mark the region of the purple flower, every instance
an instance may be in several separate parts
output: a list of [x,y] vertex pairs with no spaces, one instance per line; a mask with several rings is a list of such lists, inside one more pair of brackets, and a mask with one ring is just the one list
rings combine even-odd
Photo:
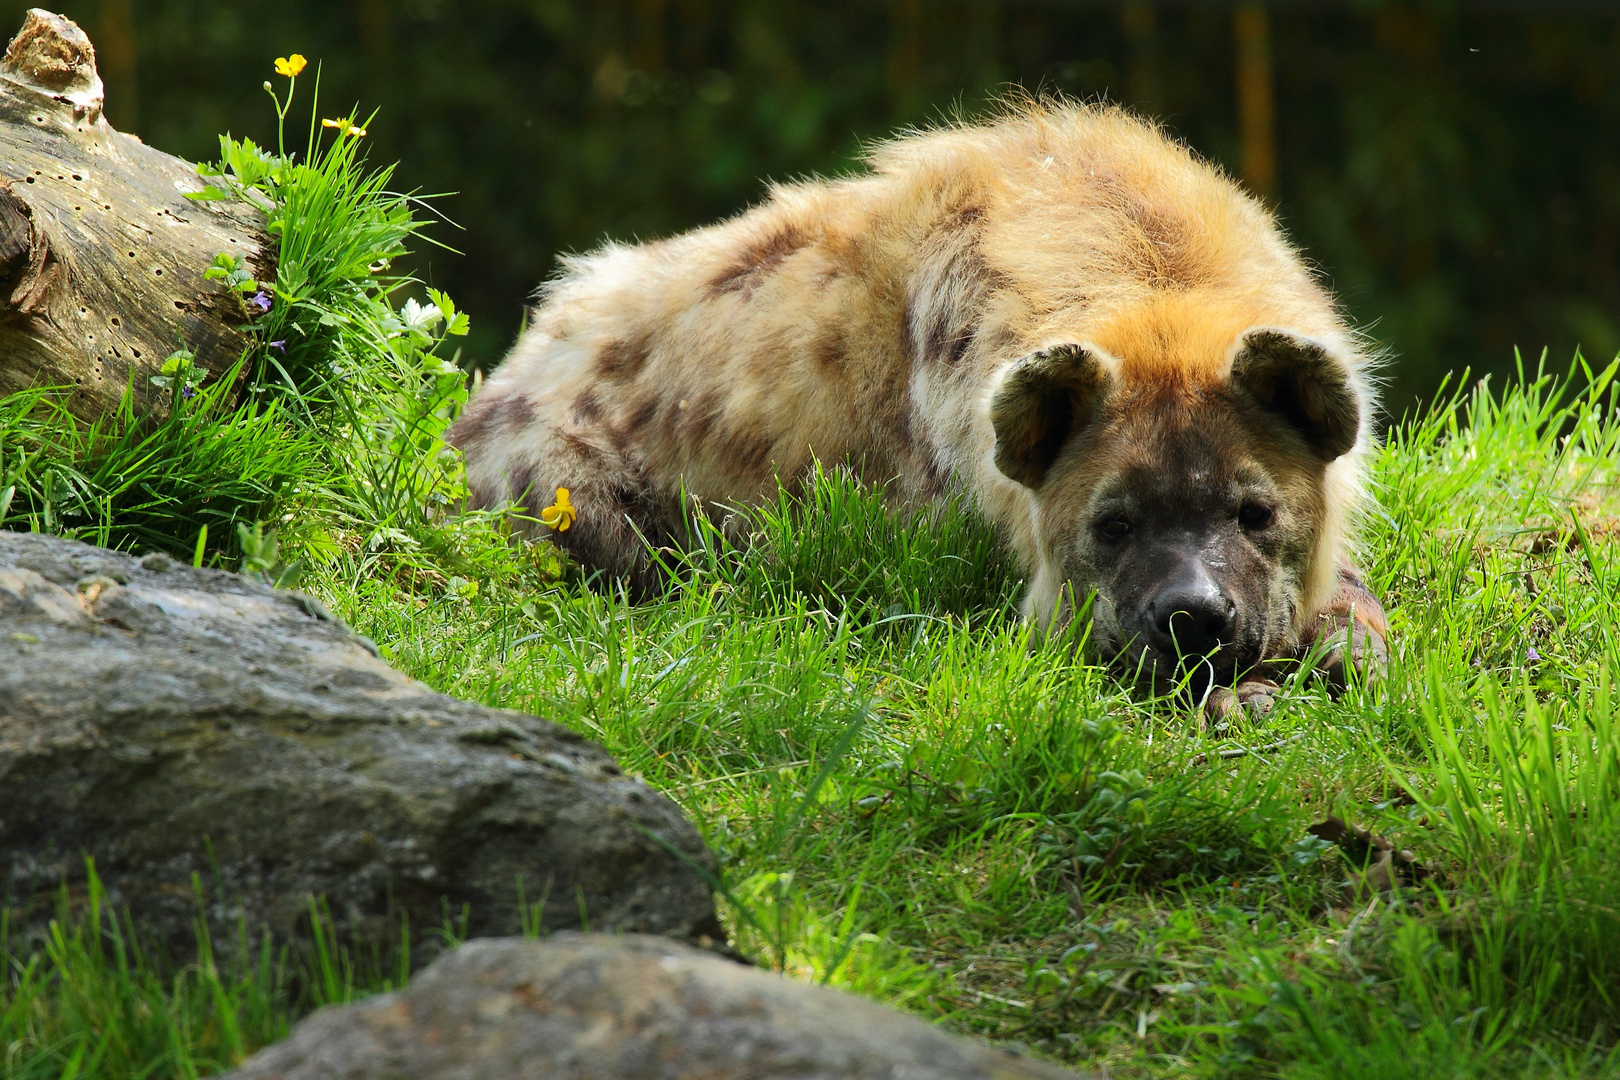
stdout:
[[285,353],[285,347],[286,343],[284,339],[282,340],[272,341],[268,343],[268,347],[279,351]]
[[1533,645],[1527,647],[1526,656],[1526,662],[1539,662],[1542,658]]
[[180,395],[183,399],[190,400],[195,394],[195,388],[188,382],[181,387]]
[[260,309],[261,312],[266,312],[272,307],[272,302],[269,296],[262,289],[247,301]]

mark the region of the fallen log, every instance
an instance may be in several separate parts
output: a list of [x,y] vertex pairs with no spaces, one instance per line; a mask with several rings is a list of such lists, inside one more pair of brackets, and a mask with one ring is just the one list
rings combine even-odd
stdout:
[[252,339],[245,330],[251,316],[240,295],[203,275],[220,252],[244,257],[250,274],[273,281],[275,246],[265,231],[263,211],[242,200],[196,201],[184,197],[205,187],[192,164],[146,146],[136,137],[115,131],[103,116],[103,84],[96,70],[94,47],[80,28],[67,18],[34,8],[0,62],[0,394],[38,385],[74,387],[66,403],[74,414],[87,420],[109,412],[132,385],[138,411],[163,409],[170,395],[149,380],[180,347],[195,353],[194,363],[217,375],[235,362]]

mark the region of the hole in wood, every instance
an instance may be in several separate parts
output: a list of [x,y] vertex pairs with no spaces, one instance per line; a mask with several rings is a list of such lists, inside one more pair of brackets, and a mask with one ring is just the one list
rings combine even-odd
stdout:
[[162,268],[158,267],[154,267],[153,272],[155,276],[162,276],[163,272]]
[[113,327],[117,327],[121,326],[121,321],[118,316],[113,316],[110,318],[110,322]]
[[29,176],[25,178],[27,183],[31,184],[35,182],[35,176]]
[[77,173],[71,174],[73,180],[76,182],[82,181],[83,179],[82,175]]
[[40,115],[37,115],[33,118],[36,123],[43,125],[46,121],[44,116]]
[[132,250],[127,252],[128,257],[132,258],[136,258],[136,252]]

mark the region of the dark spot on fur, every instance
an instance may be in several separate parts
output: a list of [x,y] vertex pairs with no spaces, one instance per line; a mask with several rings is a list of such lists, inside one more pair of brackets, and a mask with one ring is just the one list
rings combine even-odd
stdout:
[[810,242],[796,226],[789,226],[758,243],[744,250],[734,264],[710,282],[709,291],[714,296],[737,292],[745,301],[781,263]]
[[747,428],[732,428],[723,430],[717,438],[716,452],[729,470],[735,474],[750,476],[760,475],[771,459],[774,442],[761,428],[751,426]]
[[816,366],[824,370],[842,371],[847,363],[847,357],[842,336],[835,333],[829,333],[815,340],[812,345],[812,358]]
[[601,404],[593,389],[587,389],[576,399],[573,409],[573,415],[576,422],[583,423],[593,423],[599,420],[602,415]]
[[978,248],[981,208],[968,205],[946,220],[927,242],[920,270],[907,296],[906,323],[912,338],[916,361],[958,370],[975,337],[987,296],[1004,283],[1002,275],[986,264]]
[[494,407],[494,422],[506,431],[513,431],[529,425],[535,420],[536,412],[534,405],[528,398],[515,394],[498,400]]
[[596,356],[597,371],[604,380],[625,381],[635,378],[646,365],[650,350],[649,343],[645,337],[610,341],[600,348]]
[[653,420],[659,411],[660,405],[658,399],[649,397],[641,402],[631,414],[624,425],[610,428],[608,434],[612,449],[628,463],[640,459],[633,448],[636,438]]
[[649,424],[657,413],[659,408],[659,400],[652,398],[648,398],[639,405],[630,417],[627,426],[627,430],[632,433],[638,432]]
[[470,403],[455,423],[446,431],[444,439],[447,444],[461,449],[494,435],[517,430],[532,423],[537,415],[533,403],[521,395],[492,396],[485,394]]
[[972,327],[952,324],[964,313],[947,309],[937,310],[925,329],[923,354],[929,361],[953,368],[960,364],[973,337]]

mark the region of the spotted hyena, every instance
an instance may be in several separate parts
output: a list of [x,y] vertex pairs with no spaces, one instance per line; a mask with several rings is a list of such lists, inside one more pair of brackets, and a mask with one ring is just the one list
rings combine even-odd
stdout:
[[1102,656],[1161,683],[1188,666],[1222,687],[1261,672],[1262,661],[1300,653],[1325,631],[1353,631],[1357,657],[1382,657],[1383,614],[1348,566],[1348,533],[1365,491],[1363,472],[1373,401],[1366,350],[1262,205],[1152,126],[1116,109],[1064,104],[1020,107],[991,122],[904,136],[873,149],[865,175],[773,187],[764,204],[723,223],[652,244],[609,246],[565,262],[511,353],[471,402],[448,438],[464,451],[472,499],[485,506],[510,500],[538,511],[566,487],[578,516],[565,532],[534,525],[584,565],[645,583],[648,546],[680,540],[682,489],[711,506],[758,504],[804,475],[814,459],[850,462],[901,500],[924,501],[963,491],[997,524],[1029,576],[1024,614],[1045,628],[1091,597],[1092,641]]

